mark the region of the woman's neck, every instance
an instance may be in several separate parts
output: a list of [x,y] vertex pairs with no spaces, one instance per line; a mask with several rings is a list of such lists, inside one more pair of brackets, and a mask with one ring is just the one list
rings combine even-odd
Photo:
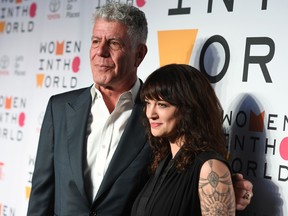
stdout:
[[172,143],[170,139],[170,147],[172,155],[172,158],[174,158],[177,153],[180,149],[184,142],[184,138],[182,137],[180,138],[178,138],[174,141]]

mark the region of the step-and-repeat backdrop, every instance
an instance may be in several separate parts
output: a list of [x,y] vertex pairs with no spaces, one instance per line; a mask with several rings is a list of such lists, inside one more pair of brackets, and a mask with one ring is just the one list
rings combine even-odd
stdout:
[[[251,205],[240,215],[263,216],[288,216],[288,104],[287,100],[288,84],[288,30],[287,26],[288,14],[288,1],[284,0],[237,0],[120,0],[139,7],[146,13],[149,25],[148,46],[148,54],[139,69],[139,77],[144,80],[155,68],[168,63],[188,63],[200,69],[209,76],[212,84],[224,108],[224,124],[229,142],[230,161],[233,171],[240,172],[254,184],[254,195]],[[33,172],[38,139],[44,112],[49,97],[54,94],[90,85],[92,81],[89,63],[89,50],[92,25],[92,16],[94,9],[110,1],[99,0],[0,0],[0,216],[22,216],[26,214],[31,187],[31,179]]]

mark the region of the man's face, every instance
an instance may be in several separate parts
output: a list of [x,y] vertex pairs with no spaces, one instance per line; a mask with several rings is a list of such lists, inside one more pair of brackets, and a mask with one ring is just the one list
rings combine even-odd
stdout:
[[127,33],[127,26],[121,23],[115,22],[110,22],[102,19],[98,19],[94,25],[92,36],[92,41],[90,51],[90,62],[94,81],[97,86],[103,87],[107,88],[108,87],[115,90],[127,90],[131,88],[136,79],[137,68],[139,65],[137,62],[137,48],[133,48],[132,43]]

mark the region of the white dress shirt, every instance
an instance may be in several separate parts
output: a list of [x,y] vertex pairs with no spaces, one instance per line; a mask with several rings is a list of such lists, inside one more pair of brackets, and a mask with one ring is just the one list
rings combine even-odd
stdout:
[[118,143],[125,128],[132,111],[136,97],[140,88],[140,82],[138,78],[132,89],[121,94],[115,108],[111,114],[109,112],[99,90],[93,85],[91,89],[92,104],[91,108],[91,112],[87,129],[87,163],[84,172],[85,181],[87,193],[90,197],[93,200],[100,186],[106,171],[110,163],[112,157],[118,145]]

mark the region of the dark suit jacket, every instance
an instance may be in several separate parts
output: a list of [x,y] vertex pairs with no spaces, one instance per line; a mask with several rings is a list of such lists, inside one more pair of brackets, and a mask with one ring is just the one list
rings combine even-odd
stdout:
[[50,98],[46,111],[41,130],[32,182],[32,187],[27,216],[55,215],[60,216],[85,216],[89,215],[110,216],[129,216],[131,208],[135,198],[146,182],[147,178],[147,166],[149,165],[151,153],[146,139],[145,130],[142,125],[141,120],[142,105],[138,97],[136,101],[130,118],[106,173],[99,190],[93,202],[89,201],[88,197],[85,191],[83,174],[85,157],[86,141],[86,129],[91,106],[91,102],[90,87],[59,94]]

